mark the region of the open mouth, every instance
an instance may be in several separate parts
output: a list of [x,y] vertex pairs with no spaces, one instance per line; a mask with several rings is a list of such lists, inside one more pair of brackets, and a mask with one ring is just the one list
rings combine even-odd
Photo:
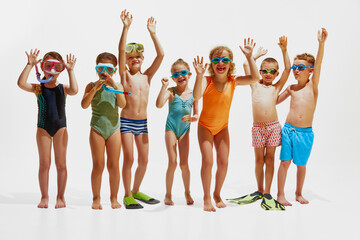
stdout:
[[218,72],[224,72],[226,68],[225,67],[217,66],[216,68]]

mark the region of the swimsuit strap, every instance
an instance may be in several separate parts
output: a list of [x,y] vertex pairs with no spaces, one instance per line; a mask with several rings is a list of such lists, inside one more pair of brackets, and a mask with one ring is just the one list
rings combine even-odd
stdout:
[[172,87],[173,91],[175,95],[178,95],[176,91],[175,87]]

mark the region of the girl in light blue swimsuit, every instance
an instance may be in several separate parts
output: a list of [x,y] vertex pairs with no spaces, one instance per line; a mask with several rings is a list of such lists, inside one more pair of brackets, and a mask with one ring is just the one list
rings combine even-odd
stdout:
[[[169,82],[167,78],[162,79],[162,86],[156,102],[156,107],[161,108],[165,105],[166,101],[169,101],[169,113],[167,119],[165,131],[165,139],[169,160],[166,176],[166,193],[164,201],[166,205],[174,205],[171,194],[174,175],[177,163],[177,155],[176,146],[178,145],[179,150],[180,164],[185,190],[185,197],[188,205],[192,205],[194,202],[190,194],[190,173],[188,165],[189,145],[189,139],[190,123],[198,120],[198,106],[197,101],[194,101],[191,89],[188,88],[188,82],[191,76],[189,65],[181,59],[178,59],[171,67],[172,78],[176,84],[176,87],[168,88]],[[193,116],[191,116],[191,110],[193,107]]]

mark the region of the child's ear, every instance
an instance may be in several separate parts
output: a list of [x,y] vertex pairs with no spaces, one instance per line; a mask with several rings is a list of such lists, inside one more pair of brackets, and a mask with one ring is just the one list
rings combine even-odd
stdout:
[[276,72],[276,78],[279,74],[279,72]]
[[189,78],[190,78],[192,74],[190,71],[189,74],[188,72]]
[[311,68],[309,72],[309,74],[312,74],[314,70],[314,68]]

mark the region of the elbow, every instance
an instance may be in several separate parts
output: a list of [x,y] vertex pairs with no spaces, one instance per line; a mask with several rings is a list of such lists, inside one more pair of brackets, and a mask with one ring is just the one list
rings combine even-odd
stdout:
[[82,100],[81,105],[81,106],[84,110],[85,109],[89,106],[86,104],[85,104]]

